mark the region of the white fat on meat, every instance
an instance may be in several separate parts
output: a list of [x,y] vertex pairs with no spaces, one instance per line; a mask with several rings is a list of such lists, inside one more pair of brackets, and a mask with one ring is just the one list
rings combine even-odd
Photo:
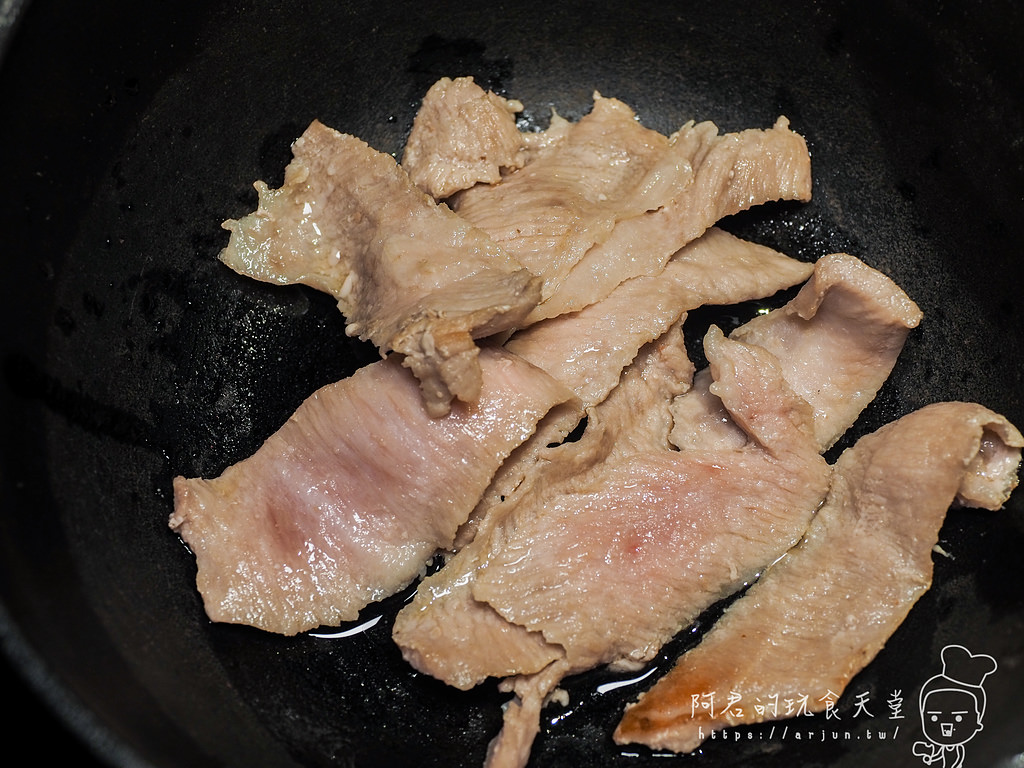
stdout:
[[526,142],[516,126],[515,114],[523,109],[519,102],[507,100],[478,86],[471,77],[445,78],[440,79],[428,90],[416,115],[402,158],[402,164],[416,185],[438,200],[479,183],[493,184],[500,181],[503,171],[522,167],[527,160]]
[[175,508],[169,523],[196,555],[198,588],[208,614],[214,621],[240,623],[287,635],[355,619],[362,608],[403,588],[421,574],[437,550],[447,548],[503,459],[532,434],[538,422],[553,408],[574,398],[570,392],[539,369],[502,350],[489,348],[480,351],[484,387],[474,404],[456,403],[447,417],[435,418],[425,410],[415,378],[392,357],[365,367],[351,377],[316,391],[255,453],[212,479],[175,477]]
[[[1016,486],[1024,437],[1004,417],[973,403],[948,402],[928,405],[860,439],[837,460],[829,495],[800,544],[769,568],[743,596],[732,604],[696,647],[685,653],[669,673],[627,708],[614,734],[617,744],[641,743],[655,749],[691,752],[718,729],[772,719],[772,712],[748,703],[775,697],[807,701],[809,712],[822,711],[877,654],[933,580],[933,552],[947,510],[955,504],[998,511]],[[740,702],[737,707],[694,708],[692,702],[698,695],[703,700]]]
[[446,413],[453,397],[471,403],[479,394],[481,379],[476,340],[517,326],[540,299],[540,281],[486,235],[418,189],[391,156],[374,150],[360,140],[314,121],[293,146],[293,158],[286,169],[283,187],[274,190],[258,181],[259,205],[255,212],[223,225],[232,233],[220,259],[239,273],[274,284],[303,283],[333,295],[348,320],[347,333],[375,343],[383,352],[398,351],[421,383],[427,408],[436,417]]

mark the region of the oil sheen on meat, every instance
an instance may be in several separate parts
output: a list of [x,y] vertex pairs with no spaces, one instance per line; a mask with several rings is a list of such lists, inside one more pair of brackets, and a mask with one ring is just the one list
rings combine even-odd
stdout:
[[[725,419],[739,441],[678,451],[669,440],[686,425],[673,421],[672,410],[687,394],[690,373],[678,332],[660,340],[639,358],[604,402],[592,410],[588,430],[579,441],[552,449],[541,471],[483,521],[478,537],[441,571],[424,581],[415,599],[396,619],[395,637],[411,664],[458,687],[468,688],[489,677],[511,677],[510,690],[536,691],[530,676],[551,680],[554,667],[567,674],[601,664],[636,664],[650,658],[664,642],[710,604],[738,587],[800,539],[825,492],[827,476],[815,422],[851,423],[857,413],[837,401],[841,414],[833,416],[823,400],[818,413],[791,389],[784,372],[801,368],[806,350],[836,344],[837,316],[863,325],[864,343],[886,337],[889,346],[899,347],[919,314],[903,293],[884,276],[841,254],[819,261],[814,276],[788,305],[759,319],[761,340],[778,350],[726,340],[715,330],[707,341],[717,420]],[[758,435],[751,420],[764,415],[749,403],[727,406],[722,398],[752,398],[758,390],[789,402],[786,419],[806,427],[775,444]],[[536,701],[519,701],[511,711],[494,753],[496,760],[522,746],[536,724],[524,713],[536,711]],[[890,371],[892,360],[872,361],[852,354],[836,368],[845,379],[873,392]],[[782,485],[803,497],[772,501],[772,471]],[[731,348],[746,363],[740,370],[722,351]],[[798,328],[790,320],[796,306],[807,308]],[[704,497],[722,491],[737,507]],[[804,444],[798,459],[781,448]],[[609,595],[601,584],[630,585]],[[741,486],[754,489],[760,500],[744,497]],[[846,330],[842,336],[854,351],[858,346]],[[689,474],[704,466],[710,474]],[[636,556],[625,559],[622,547]]]
[[438,80],[428,91],[416,115],[402,158],[402,164],[415,184],[437,200],[445,198],[460,190],[467,189],[478,183],[494,184],[500,181],[503,171],[521,168],[528,158],[524,137],[516,126],[515,113],[522,110],[522,104],[505,99],[478,86],[471,77],[445,78]]
[[351,377],[316,391],[254,455],[232,466],[215,479],[175,478],[175,510],[169,523],[195,553],[198,568],[197,583],[209,617],[216,621],[240,623],[287,635],[356,618],[364,605],[392,594],[416,578],[438,549],[447,548],[505,456],[531,435],[537,423],[551,408],[574,398],[571,393],[540,370],[502,350],[486,349],[480,355],[485,384],[476,403],[456,405],[445,418],[432,417],[424,408],[415,379],[393,357],[365,367]]
[[[844,690],[850,679],[873,659],[931,583],[933,550],[947,509],[954,504],[998,510],[1015,487],[1024,438],[1006,419],[976,404],[951,402],[928,405],[865,437],[843,453],[836,465],[829,495],[802,542],[768,570],[723,616],[695,648],[683,655],[677,666],[627,709],[614,734],[618,743],[642,743],[654,748],[690,752],[717,729],[771,719],[771,711],[752,704],[773,697],[808,701],[807,712],[822,711]],[[694,699],[747,702],[745,706],[693,707]]]
[[374,342],[383,352],[396,351],[421,382],[428,410],[437,417],[446,413],[453,397],[469,403],[477,397],[482,384],[475,340],[517,326],[540,299],[540,281],[487,236],[415,187],[405,171],[390,156],[372,149],[360,140],[314,121],[293,146],[293,159],[286,169],[283,187],[273,190],[258,181],[259,205],[255,212],[224,224],[232,235],[220,258],[237,272],[271,283],[303,283],[333,295],[348,320],[347,333]]

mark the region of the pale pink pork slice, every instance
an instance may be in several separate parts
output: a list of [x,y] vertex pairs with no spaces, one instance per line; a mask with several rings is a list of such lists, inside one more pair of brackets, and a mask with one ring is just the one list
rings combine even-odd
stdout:
[[[635,664],[651,658],[663,644],[707,606],[736,589],[799,539],[826,490],[828,470],[814,443],[808,406],[788,389],[770,352],[728,340],[714,328],[705,341],[725,401],[753,438],[740,450],[717,452],[679,452],[668,446],[667,402],[680,387],[647,386],[658,376],[640,377],[635,387],[619,387],[597,410],[614,414],[604,423],[598,414],[571,454],[571,460],[548,470],[532,492],[517,497],[511,509],[493,518],[472,543],[479,559],[470,584],[473,601],[488,606],[484,622],[490,647],[484,655],[467,624],[431,626],[449,641],[449,647],[403,643],[402,626],[396,621],[396,638],[413,665],[464,687],[489,676],[516,675],[512,688],[530,692],[507,709],[505,726],[492,751],[492,765],[525,764],[527,747],[538,726],[532,714],[562,675],[609,663]],[[679,371],[679,354],[658,348],[656,361]],[[511,626],[504,634],[493,630],[499,618]],[[545,684],[537,686],[523,675],[537,675]],[[627,441],[615,440],[616,433],[629,433]],[[418,606],[407,606],[411,619]]]
[[496,502],[479,523],[478,534],[441,569],[421,582],[413,601],[397,615],[393,636],[412,665],[458,688],[468,689],[490,676],[500,677],[537,671],[565,654],[560,648],[545,641],[542,635],[505,620],[488,605],[473,598],[472,592],[477,572],[517,519],[543,510],[542,494],[546,488],[555,493],[566,484],[595,470],[614,450],[621,433],[638,433],[646,446],[650,437],[666,428],[631,418],[635,407],[656,419],[665,419],[665,409],[672,396],[686,388],[693,369],[685,354],[679,327],[645,349],[623,374],[622,380],[605,401],[590,411],[590,426],[579,441],[552,446],[523,479],[523,484],[505,499]]
[[728,304],[766,297],[808,278],[814,265],[792,259],[770,248],[746,241],[713,227],[701,237],[675,254],[660,275],[636,277],[621,284],[606,298],[579,311],[541,321],[515,333],[504,346],[544,370],[573,390],[579,399],[580,411],[574,414],[567,408],[558,409],[558,417],[548,417],[544,426],[503,465],[456,540],[456,547],[463,547],[474,534],[480,520],[492,506],[520,487],[533,467],[574,428],[585,413],[606,398],[619,381],[620,373],[646,344],[663,335],[689,311],[707,304]]
[[852,255],[839,253],[823,257],[816,265],[812,278],[796,297],[780,311],[756,317],[731,334],[731,338],[763,346],[784,361],[785,377],[794,390],[813,406],[815,414],[815,434],[821,448],[826,450],[852,425],[857,417],[872,400],[888,377],[903,347],[908,333],[921,322],[922,312],[906,293],[887,276]]
[[[813,407],[815,436],[822,452],[831,446],[854,422],[888,378],[910,331],[918,325],[923,314],[914,302],[889,277],[848,254],[830,254],[814,264],[813,276],[784,307],[754,318],[731,333],[729,337],[758,345],[774,353],[780,362],[786,382]],[[707,370],[697,373],[692,389],[675,400],[672,406],[674,421],[672,443],[681,448],[731,447],[741,444],[747,439],[729,417],[718,398],[710,391],[711,377]]]
[[[636,449],[608,453],[592,471],[576,475],[555,494],[540,493],[543,508],[516,515],[476,575],[472,593],[510,621],[540,633],[563,648],[576,669],[624,660],[645,661],[705,606],[736,588],[799,538],[825,491],[826,466],[807,438],[803,404],[788,391],[773,360],[760,349],[727,340],[714,328],[705,339],[721,394],[752,440],[740,450],[717,452],[675,452],[662,438],[663,422],[649,436],[641,431]],[[628,415],[641,420],[653,411],[635,397]],[[601,586],[611,579],[620,587],[610,594]]]
[[[862,438],[839,458],[828,498],[801,543],[775,564],[728,610],[696,647],[683,655],[675,667],[627,709],[614,734],[618,744],[641,743],[654,748],[690,753],[719,728],[773,719],[771,709],[755,705],[774,696],[807,702],[807,712],[822,711],[877,654],[932,582],[932,556],[947,509],[954,504],[998,510],[1015,487],[1024,438],[1005,418],[979,405],[957,402],[930,404]],[[718,707],[694,706],[694,701],[718,701]]]
[[391,156],[374,150],[360,140],[314,121],[293,146],[293,158],[286,169],[283,187],[273,190],[258,181],[259,204],[256,211],[240,219],[224,222],[232,235],[220,258],[237,272],[271,283],[303,283],[333,295],[347,319],[347,333],[373,342],[384,352],[397,351],[421,382],[427,407],[434,416],[446,413],[452,397],[469,402],[477,398],[481,383],[475,340],[517,326],[540,299],[540,281],[486,235],[418,189]]
[[726,305],[769,296],[808,279],[814,267],[766,247],[742,239],[714,227],[674,255],[659,274],[634,277],[617,286],[607,298],[579,310],[537,323],[515,333],[505,347],[544,369],[575,391],[586,407],[600,402],[617,382],[622,369],[633,359],[642,346],[664,334],[684,313],[706,305]]
[[174,480],[175,508],[170,523],[196,555],[198,587],[208,614],[215,621],[242,623],[287,635],[356,618],[363,606],[392,594],[415,579],[438,549],[447,548],[505,456],[532,434],[538,422],[552,407],[572,399],[571,393],[537,368],[499,349],[482,350],[483,388],[473,404],[456,403],[447,417],[435,418],[425,410],[415,378],[392,357],[359,370],[353,376],[317,391],[252,455],[212,479],[178,477]]

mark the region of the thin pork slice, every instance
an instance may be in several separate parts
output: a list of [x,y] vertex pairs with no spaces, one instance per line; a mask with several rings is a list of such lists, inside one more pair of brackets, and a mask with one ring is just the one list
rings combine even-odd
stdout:
[[[484,518],[482,536],[469,547],[475,560],[471,579],[460,578],[451,592],[437,600],[442,610],[433,612],[432,619],[443,616],[453,623],[445,627],[445,634],[470,653],[461,672],[511,675],[500,682],[499,689],[513,695],[504,707],[502,728],[489,745],[484,768],[524,768],[539,730],[541,711],[564,677],[587,667],[574,666],[562,645],[547,641],[542,633],[509,621],[486,602],[474,599],[475,570],[485,566],[495,540],[501,543],[509,528],[524,520],[523,507],[544,507],[537,503],[542,496],[555,497],[588,474],[600,473],[602,464],[641,451],[667,448],[667,405],[673,395],[685,389],[694,370],[685,353],[680,323],[655,343],[648,346],[623,375],[621,383],[591,415],[586,432],[576,444],[556,448],[564,452],[523,483],[529,500],[525,505],[514,495]],[[481,639],[481,630],[497,641],[483,658],[475,641]],[[611,665],[631,669],[637,663],[629,657],[612,661]]]
[[197,584],[209,616],[215,621],[242,623],[287,635],[356,618],[364,605],[396,592],[417,577],[437,550],[448,547],[503,459],[532,434],[538,422],[553,407],[573,398],[571,393],[540,370],[502,350],[487,348],[480,355],[484,383],[479,399],[471,404],[457,403],[446,417],[434,418],[424,409],[415,378],[392,357],[363,368],[349,378],[316,391],[254,455],[228,468],[218,479],[174,478],[175,508],[170,523],[197,556]]
[[631,416],[638,411],[665,420],[667,405],[675,394],[685,390],[694,369],[686,356],[682,333],[678,324],[671,332],[645,348],[623,374],[621,382],[600,405],[591,410],[587,429],[578,441],[551,446],[508,495],[493,502],[486,515],[479,517],[477,534],[440,569],[420,583],[413,601],[397,614],[392,636],[412,666],[460,689],[469,689],[489,677],[506,677],[538,672],[553,662],[564,659],[564,650],[521,626],[506,621],[488,605],[473,598],[472,590],[476,573],[517,517],[542,511],[541,494],[556,494],[562,487],[593,471],[614,452],[617,442],[627,443],[624,433],[644,434],[643,447],[658,442],[658,433],[665,434],[660,444],[667,448],[667,424],[651,426]]
[[785,362],[785,377],[794,390],[813,406],[815,414],[815,433],[822,451],[829,448],[854,422],[889,376],[909,332],[920,323],[922,313],[915,303],[888,277],[849,254],[832,254],[819,261],[809,282],[784,310],[757,317],[731,333],[731,337],[769,349]]
[[[751,441],[746,431],[735,423],[719,396],[711,391],[712,372],[709,368],[698,374],[693,390],[681,395],[664,387],[656,398],[633,394],[631,379],[644,365],[639,361],[625,373],[622,383],[599,408],[591,410],[591,424],[581,441],[544,450],[541,462],[518,476],[521,486],[507,485],[485,501],[501,515],[508,514],[518,494],[528,494],[531,486],[556,487],[604,460],[621,443],[626,451],[675,446],[709,450],[739,450]],[[495,635],[517,634],[486,605],[472,600],[470,589],[488,543],[483,539],[424,582],[412,608],[399,615],[397,639],[410,656],[420,656],[419,667],[464,688],[483,679],[471,671],[472,625],[486,621]],[[782,338],[793,340],[791,306],[769,313],[760,324],[759,338],[777,349],[775,359],[783,375],[804,365],[802,359],[788,356],[838,346],[828,335],[835,334],[842,319],[854,325],[874,319],[880,326],[863,328],[865,340],[879,340],[882,327],[899,342],[906,338],[905,295],[878,272],[868,280],[859,269],[848,266],[846,256],[837,260],[845,269],[835,270],[836,258],[826,256],[814,266],[818,273],[795,304],[812,304],[817,312],[799,326],[804,342],[780,344],[771,340],[769,319],[777,314]],[[874,388],[887,376],[892,364],[878,365],[856,353],[847,357],[837,357],[837,372],[855,388]],[[712,280],[732,280],[714,269],[715,259],[705,262],[702,257],[713,251],[702,244],[716,242],[706,236],[681,252],[691,254]],[[440,627],[466,629],[458,644],[462,650],[453,658],[458,670],[446,670],[450,647]],[[537,632],[530,641],[537,659],[550,661],[554,652]],[[646,444],[635,437],[635,425],[652,418],[660,423],[649,431]],[[716,238],[725,251],[743,246],[727,236]],[[500,668],[492,666],[490,675],[513,674],[517,661]],[[550,323],[567,323],[559,317],[519,332],[528,336]],[[856,351],[860,345],[849,328],[840,335]],[[826,378],[819,386],[825,388],[831,371],[817,366],[812,369]],[[857,286],[867,283],[886,290],[860,291]],[[887,316],[879,311],[880,305],[898,308]],[[717,436],[713,440],[700,433],[702,429]],[[846,277],[854,281],[852,286],[841,285]],[[472,618],[464,622],[458,617],[472,614]],[[663,416],[661,409],[670,407],[671,413]],[[488,660],[499,656],[485,651]],[[472,519],[484,518],[477,510]],[[672,430],[663,437],[659,429]],[[542,361],[553,372],[557,367]],[[528,347],[519,351],[530,355]]]
[[220,258],[237,272],[271,283],[303,283],[335,296],[348,321],[347,332],[372,341],[383,351],[398,351],[420,381],[429,412],[437,417],[447,412],[453,397],[471,403],[478,395],[482,384],[475,340],[517,326],[540,298],[540,281],[488,237],[414,186],[405,171],[390,156],[373,149],[355,137],[342,134],[315,120],[293,146],[293,159],[286,169],[284,185],[275,191],[258,181],[259,207],[253,214],[223,224],[232,234]]
[[[792,300],[779,309],[757,317],[731,332],[730,337],[766,348],[777,356],[788,384],[814,408],[814,431],[821,451],[828,449],[854,422],[888,378],[910,331],[918,325],[923,315],[917,306],[892,280],[855,257],[845,254],[830,254],[815,263],[812,277]],[[720,400],[710,392],[711,376],[707,370],[697,373],[692,388],[672,404],[674,423],[672,443],[681,448],[733,448],[745,442],[746,436],[731,422]]]
[[[592,472],[576,476],[555,495],[541,494],[541,508],[529,508],[532,501],[523,499],[525,514],[514,515],[476,573],[472,594],[511,622],[543,635],[548,642],[561,646],[574,670],[623,660],[645,661],[704,608],[736,589],[799,540],[825,493],[829,471],[812,438],[808,407],[785,385],[774,357],[760,348],[729,340],[713,327],[705,341],[721,399],[752,441],[736,451],[673,451],[662,437],[636,449],[608,455]],[[641,416],[646,409],[636,403],[632,412]],[[668,426],[654,423],[663,436]]]
[[739,238],[715,227],[674,255],[660,274],[635,277],[616,287],[608,297],[585,308],[539,322],[515,333],[504,346],[538,366],[573,389],[586,407],[600,403],[617,382],[621,371],[645,344],[663,335],[683,314],[705,305],[726,305],[769,296],[808,279],[814,265],[796,260],[771,249]]
[[501,180],[503,170],[522,168],[527,158],[524,137],[516,127],[515,114],[523,109],[519,102],[507,100],[478,86],[471,77],[445,78],[437,81],[427,92],[415,118],[403,155],[402,164],[415,184],[434,198],[439,200],[479,183],[494,184]]
[[[809,407],[786,387],[770,352],[729,340],[712,328],[705,342],[724,400],[753,439],[741,449],[720,453],[674,451],[668,443],[667,405],[683,386],[667,377],[646,390],[652,407],[645,407],[643,386],[631,391],[626,381],[597,409],[580,443],[563,446],[568,460],[548,468],[530,492],[517,497],[509,509],[491,517],[471,545],[479,560],[469,582],[475,608],[453,625],[433,626],[448,641],[413,645],[396,636],[411,664],[439,677],[455,671],[463,687],[511,669],[521,680],[514,690],[544,696],[559,676],[609,663],[633,665],[650,659],[663,644],[713,602],[732,592],[799,539],[826,490],[828,470],[813,441]],[[537,700],[519,700],[507,710],[505,725],[492,753],[493,765],[525,764],[524,737],[536,729],[521,714],[540,710]],[[479,618],[491,641],[502,618],[509,626],[487,650],[475,649],[471,621]],[[678,354],[660,347],[655,361],[671,369],[681,367]],[[412,624],[418,605],[407,606]],[[530,686],[530,674],[545,685]]]
[[[824,710],[877,654],[932,582],[932,554],[947,509],[954,504],[998,510],[1015,487],[1024,438],[1005,418],[977,404],[950,402],[929,405],[863,438],[839,457],[827,502],[817,514],[803,541],[770,569],[729,609],[695,648],[685,654],[673,669],[627,709],[615,732],[616,743],[642,743],[654,748],[690,753],[717,729],[772,719],[770,710],[754,705],[776,696],[806,702],[808,712]],[[712,700],[716,707],[694,705]]]
[[449,202],[459,215],[488,234],[533,273],[543,277],[542,299],[548,297],[591,246],[608,238],[617,220],[657,209],[676,196],[693,180],[688,158],[662,134],[641,126],[632,110],[622,102],[595,94],[593,109],[575,123],[570,123],[548,148],[532,153],[530,162],[495,185],[479,185],[456,195]]
[[[472,595],[509,621],[561,648],[565,655],[531,677],[549,685],[552,671],[578,672],[603,663],[631,669],[653,657],[663,644],[708,606],[743,585],[801,536],[827,488],[828,469],[812,442],[809,407],[787,389],[769,352],[726,339],[712,328],[705,342],[724,399],[754,439],[741,450],[716,452],[675,452],[666,445],[667,426],[635,402],[619,402],[618,419],[639,415],[642,423],[627,431],[628,441],[616,440],[607,457],[592,472],[572,480],[562,492],[547,498],[541,513],[515,517],[475,576]],[[523,765],[527,760],[521,747],[527,726],[522,717],[509,717],[510,706],[495,744],[493,765]],[[533,696],[551,691],[519,680],[513,692]],[[513,701],[525,711],[539,706],[535,700]],[[519,748],[519,753],[505,754],[499,749],[506,742]]]
[[791,258],[771,249],[736,237],[715,227],[674,255],[660,275],[642,276],[624,282],[605,299],[576,312],[544,320],[515,333],[504,346],[549,373],[576,393],[582,411],[574,415],[564,408],[559,410],[559,423],[549,416],[545,425],[500,468],[492,484],[458,536],[456,546],[462,548],[474,534],[479,521],[493,505],[513,492],[548,450],[548,445],[559,442],[592,407],[603,401],[617,383],[621,373],[643,346],[666,333],[686,312],[706,304],[729,304],[768,296],[808,278],[814,266]]
[[570,134],[573,123],[558,114],[556,110],[552,109],[548,128],[538,131],[529,131],[522,134],[526,155],[526,163],[531,162],[546,153],[552,150]]
[[618,221],[609,236],[591,249],[574,266],[556,292],[546,291],[541,304],[529,314],[528,323],[576,310],[608,295],[622,281],[638,275],[659,273],[671,256],[722,218],[773,200],[809,200],[811,195],[810,157],[804,138],[789,129],[788,119],[780,118],[771,129],[722,134],[712,122],[688,123],[669,139],[673,152],[692,167],[692,182],[659,208]]

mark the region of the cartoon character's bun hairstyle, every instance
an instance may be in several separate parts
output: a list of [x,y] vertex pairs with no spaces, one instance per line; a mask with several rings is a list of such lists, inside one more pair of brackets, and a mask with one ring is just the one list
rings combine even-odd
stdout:
[[984,689],[982,687],[985,678],[995,670],[997,665],[993,657],[983,654],[975,655],[962,646],[956,645],[948,645],[941,651],[942,673],[931,678],[921,687],[920,700],[923,707],[926,696],[933,691],[953,688],[966,691],[973,695],[977,703],[979,718],[983,716],[986,702]]

